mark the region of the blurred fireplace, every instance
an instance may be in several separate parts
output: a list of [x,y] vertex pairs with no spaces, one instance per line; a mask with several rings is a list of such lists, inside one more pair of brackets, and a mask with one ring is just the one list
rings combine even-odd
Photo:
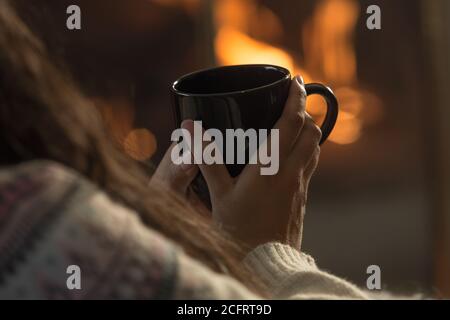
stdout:
[[[265,1],[218,0],[216,1],[197,1],[193,23],[197,32],[190,35],[192,48],[185,48],[195,55],[190,57],[187,70],[208,66],[251,63],[268,63],[285,66],[294,74],[301,74],[307,82],[318,81],[326,83],[333,87],[341,103],[341,110],[337,125],[330,139],[332,143],[339,145],[354,145],[362,138],[363,131],[375,126],[383,118],[383,108],[380,98],[358,80],[358,61],[356,54],[355,36],[362,12],[360,4],[354,0],[288,1],[281,2]],[[311,97],[308,101],[308,110],[319,122],[323,119],[324,103],[318,97]],[[162,4],[183,6],[184,1],[156,1]],[[162,69],[158,74],[165,73]]]
[[[422,25],[421,1],[315,0],[290,1],[246,0],[218,0],[214,1],[191,1],[189,14],[193,27],[181,31],[175,42],[187,36],[189,46],[183,46],[176,60],[159,60],[162,64],[154,72],[168,80],[155,85],[165,88],[180,75],[195,69],[224,64],[257,63],[271,63],[285,66],[293,72],[302,74],[307,81],[321,81],[333,87],[341,102],[341,111],[336,130],[322,150],[321,164],[311,189],[304,248],[315,256],[321,266],[364,285],[367,276],[366,269],[371,264],[380,265],[387,288],[395,290],[426,290],[432,287],[434,263],[432,227],[434,219],[430,198],[426,151],[423,120],[429,100],[425,93],[423,80],[427,77]],[[169,135],[169,126],[159,120],[165,118],[170,124],[168,95],[157,95],[149,91],[150,85],[143,81],[138,91],[153,101],[159,97],[158,105],[138,102],[138,125],[158,131],[159,152],[154,159],[158,159],[168,144],[163,142]],[[365,8],[372,4],[379,4],[383,11],[383,30],[370,32],[365,26]],[[324,109],[321,100],[308,99],[308,111],[320,121]],[[159,1],[159,4],[172,6],[173,10],[185,11],[186,1]],[[174,39],[166,38],[168,50],[172,49]],[[179,63],[168,72],[165,65]]]
[[[318,81],[329,84],[340,98],[341,111],[336,130],[322,150],[321,164],[310,191],[310,206],[307,217],[304,249],[317,257],[319,265],[360,284],[365,285],[367,265],[379,264],[383,273],[383,282],[393,289],[431,289],[433,274],[433,208],[430,204],[430,182],[426,179],[428,162],[423,120],[427,115],[426,107],[429,103],[425,80],[429,76],[425,56],[422,22],[422,8],[429,2],[420,0],[284,0],[280,1],[258,0],[43,0],[56,12],[63,11],[70,4],[78,4],[83,8],[84,26],[80,33],[64,31],[58,36],[46,37],[51,47],[66,60],[79,83],[100,108],[113,133],[125,150],[138,160],[158,162],[168,146],[173,123],[170,110],[169,87],[172,81],[187,72],[220,64],[271,63],[285,66],[295,73],[301,73],[307,82]],[[33,18],[32,10],[45,15],[44,6],[30,5],[28,0],[16,0],[24,3],[31,21],[35,20],[40,30],[58,30],[55,25],[64,22],[64,15],[61,20]],[[365,26],[365,8],[376,3],[382,8],[382,31],[369,31]],[[307,110],[320,121],[323,110],[321,99],[310,98]]]
[[[424,45],[422,37],[420,1],[310,0],[294,1],[242,0],[218,0],[214,1],[198,1],[192,20],[194,33],[188,35],[191,47],[182,48],[190,54],[171,76],[171,81],[187,71],[223,64],[258,63],[271,63],[285,66],[293,72],[302,74],[307,81],[320,81],[332,86],[339,98],[342,109],[336,129],[329,142],[323,147],[321,164],[311,189],[304,248],[315,256],[321,266],[364,285],[367,276],[366,269],[371,264],[379,264],[383,273],[383,281],[393,290],[426,290],[432,287],[433,261],[432,212],[429,201],[429,196],[423,128],[424,105],[428,103],[422,79],[427,76],[424,61]],[[383,9],[383,31],[368,31],[365,26],[365,8],[372,4],[379,4]],[[151,111],[146,104],[139,107],[143,115],[157,111],[157,116],[140,116],[152,126],[152,120],[167,112],[168,104]],[[308,111],[320,121],[323,108],[321,100],[308,99]],[[156,74],[168,74],[162,67]],[[167,146],[160,144],[160,152]]]

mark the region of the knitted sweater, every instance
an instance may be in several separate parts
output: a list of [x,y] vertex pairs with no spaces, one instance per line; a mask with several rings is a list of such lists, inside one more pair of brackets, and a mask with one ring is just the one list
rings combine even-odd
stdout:
[[[189,256],[178,246],[156,231],[144,226],[136,213],[116,203],[92,184],[73,171],[55,163],[43,161],[36,161],[12,167],[2,168],[0,172],[0,299],[255,299],[259,298],[240,283],[228,276],[216,273],[198,261]],[[278,243],[267,243],[251,251],[243,262],[265,281],[273,298],[312,299],[363,299],[367,296],[352,284],[318,269],[313,259],[289,246]],[[79,277],[79,287],[69,287],[70,277],[74,274],[69,266],[76,266]]]

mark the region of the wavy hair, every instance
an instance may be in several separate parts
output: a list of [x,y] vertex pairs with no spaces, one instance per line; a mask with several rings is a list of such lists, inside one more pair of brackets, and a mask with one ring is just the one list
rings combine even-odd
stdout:
[[148,187],[149,176],[140,165],[119,150],[107,134],[100,117],[95,108],[74,84],[69,75],[53,64],[50,55],[42,42],[33,34],[8,1],[0,0],[0,165],[6,166],[37,159],[46,159],[56,161],[74,169],[94,183],[113,199],[137,212],[140,216],[143,223],[164,235],[182,247],[188,254],[217,272],[230,275],[254,291],[261,293],[257,279],[240,263],[243,253],[242,248],[230,237],[174,194],[169,194],[160,188]]

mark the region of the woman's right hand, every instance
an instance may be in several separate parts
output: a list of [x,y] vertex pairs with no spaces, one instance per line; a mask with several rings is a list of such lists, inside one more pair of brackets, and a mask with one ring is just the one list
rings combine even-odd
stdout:
[[[267,242],[276,241],[294,246],[300,250],[303,222],[309,182],[318,162],[320,150],[319,143],[321,136],[321,132],[312,119],[305,111],[306,93],[302,77],[296,77],[292,82],[289,95],[282,115],[275,126],[279,131],[279,170],[277,174],[272,176],[266,176],[260,175],[260,165],[248,165],[238,177],[231,178],[225,166],[220,164],[206,165],[200,165],[200,169],[208,185],[212,203],[212,209],[213,220],[250,249]],[[193,132],[193,123],[189,124],[185,123],[184,127]]]

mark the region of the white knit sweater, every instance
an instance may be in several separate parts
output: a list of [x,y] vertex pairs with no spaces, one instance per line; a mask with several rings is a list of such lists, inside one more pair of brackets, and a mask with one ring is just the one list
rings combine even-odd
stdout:
[[261,277],[265,279],[274,297],[278,298],[301,299],[367,299],[367,296],[355,286],[348,282],[318,269],[313,258],[289,246],[278,243],[269,243],[260,246],[255,249],[246,257],[245,262]]

